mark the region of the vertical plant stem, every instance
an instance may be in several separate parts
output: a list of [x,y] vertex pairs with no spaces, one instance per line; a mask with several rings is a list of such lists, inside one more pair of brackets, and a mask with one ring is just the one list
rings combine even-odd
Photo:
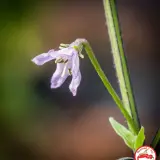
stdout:
[[105,13],[106,21],[108,28],[108,32],[110,39],[112,51],[113,58],[119,84],[122,97],[122,100],[125,107],[128,112],[133,119],[135,127],[136,127],[136,132],[137,134],[140,129],[140,123],[138,115],[135,101],[131,84],[129,72],[126,59],[124,52],[122,39],[121,36],[120,29],[116,7],[115,0],[103,0],[104,7]]
[[160,127],[157,131],[157,132],[151,144],[151,147],[154,148],[155,152],[156,150],[157,158],[160,154]]
[[84,48],[95,69],[102,81],[104,85],[110,94],[117,105],[124,116],[128,122],[134,134],[136,134],[136,128],[133,122],[131,117],[127,111],[124,107],[122,102],[121,100],[113,88],[109,81],[105,75],[105,74],[101,68],[93,52],[92,48],[91,48],[89,43],[88,42],[84,42],[84,44],[83,42]]

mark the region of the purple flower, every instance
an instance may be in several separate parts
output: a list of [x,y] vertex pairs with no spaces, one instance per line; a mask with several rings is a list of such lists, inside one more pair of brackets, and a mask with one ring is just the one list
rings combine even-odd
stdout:
[[78,86],[80,85],[81,77],[81,75],[79,67],[80,66],[79,61],[79,53],[78,49],[75,49],[73,44],[72,44],[67,47],[69,48],[63,48],[59,50],[51,50],[46,53],[43,53],[39,55],[32,59],[32,63],[33,62],[37,65],[42,65],[49,61],[54,60],[57,65],[56,69],[51,79],[51,88],[57,88],[61,86],[70,74],[71,76],[72,74],[72,79],[70,84],[69,87],[70,91],[72,92],[73,96],[76,96]]

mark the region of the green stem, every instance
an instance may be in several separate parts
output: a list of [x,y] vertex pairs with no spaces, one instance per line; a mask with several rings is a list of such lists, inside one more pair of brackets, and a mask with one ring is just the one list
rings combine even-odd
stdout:
[[126,59],[124,52],[123,46],[123,42],[121,36],[120,29],[116,7],[115,0],[103,0],[105,12],[105,15],[108,28],[108,32],[110,39],[111,44],[112,52],[113,57],[116,71],[118,80],[119,80],[119,84],[122,97],[122,100],[125,107],[129,114],[132,118],[134,122],[134,124],[136,128],[137,135],[140,129],[140,123],[134,97],[132,87],[131,85],[129,72]]
[[156,150],[157,158],[160,154],[160,128],[159,128],[151,144],[151,147],[154,148],[155,152]]
[[121,100],[113,88],[109,81],[105,75],[105,74],[101,68],[101,67],[96,58],[91,47],[90,48],[90,44],[87,42],[83,42],[84,47],[87,54],[91,62],[95,69],[102,81],[104,85],[110,94],[117,105],[124,116],[130,125],[130,128],[131,126],[133,132],[136,134],[136,129],[131,117],[128,113],[126,109],[123,106],[123,104]]

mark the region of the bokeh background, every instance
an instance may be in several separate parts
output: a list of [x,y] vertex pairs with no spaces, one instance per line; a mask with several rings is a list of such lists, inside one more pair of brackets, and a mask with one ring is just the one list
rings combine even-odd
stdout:
[[[33,57],[50,49],[58,47],[60,43],[69,43],[73,41],[77,38],[85,38],[89,41],[93,48],[97,58],[112,84],[119,94],[118,85],[113,65],[111,51],[105,20],[102,2],[101,0],[73,0],[62,1],[46,0],[2,0],[0,3],[0,160],[113,160],[125,156],[132,156],[131,151],[126,147],[121,139],[115,134],[108,121],[108,117],[112,116],[120,122],[125,123],[122,116],[94,70],[87,56],[81,62],[81,70],[83,78],[76,97],[73,97],[69,91],[68,86],[71,79],[69,78],[61,88],[54,90],[50,90],[50,79],[55,69],[54,61],[39,67],[30,62]],[[129,65],[135,95],[142,124],[146,129],[147,143],[150,143],[155,133],[160,121],[159,115],[160,111],[159,88],[160,90],[159,77],[160,61],[159,57],[160,49],[159,41],[160,31],[160,2],[157,0],[117,0],[118,9],[125,49]]]

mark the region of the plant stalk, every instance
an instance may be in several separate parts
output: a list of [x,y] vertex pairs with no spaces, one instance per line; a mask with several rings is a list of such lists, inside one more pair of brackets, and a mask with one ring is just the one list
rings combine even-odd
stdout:
[[157,157],[160,155],[160,127],[157,131],[155,136],[151,144],[151,147],[156,151]]
[[117,105],[124,116],[128,122],[134,134],[136,134],[136,128],[131,117],[127,111],[124,107],[122,102],[121,100],[113,88],[106,76],[97,60],[89,43],[88,42],[84,42],[84,44],[83,42],[84,48],[91,62],[95,69],[102,81],[104,85],[110,94]]
[[120,27],[118,19],[117,10],[115,0],[103,0],[104,7],[105,13],[106,23],[108,28],[108,32],[111,44],[113,58],[116,71],[118,80],[119,82],[120,90],[122,97],[122,99],[124,106],[133,120],[136,129],[136,133],[137,135],[140,129],[140,123],[137,110],[134,96],[132,87],[128,68],[126,58],[124,51],[123,45],[123,41],[121,36]]

